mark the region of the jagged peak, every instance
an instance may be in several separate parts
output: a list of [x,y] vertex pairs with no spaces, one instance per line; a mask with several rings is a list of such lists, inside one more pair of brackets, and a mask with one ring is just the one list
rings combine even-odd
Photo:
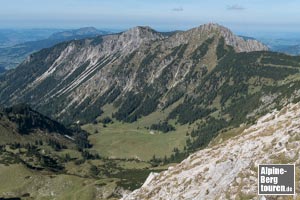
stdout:
[[125,32],[128,32],[140,31],[153,32],[158,32],[156,31],[149,26],[137,26],[135,27],[131,27],[133,28],[127,29],[129,30]]
[[224,32],[231,34],[233,34],[233,32],[228,28],[219,24],[215,23],[206,23],[208,24],[203,24],[197,27],[191,29],[186,32],[198,33],[197,34],[203,33],[201,34],[205,33],[209,34],[210,33],[222,33],[220,32],[226,33]]
[[131,35],[132,36],[141,38],[148,37],[152,39],[155,38],[162,38],[163,36],[163,35],[155,30],[148,26],[138,26],[131,28],[121,34],[127,35]]
[[234,48],[237,52],[241,52],[262,51],[267,51],[268,47],[260,42],[254,39],[247,39],[240,37],[236,35],[228,28],[219,24],[215,23],[208,23],[200,26],[196,28],[191,29],[186,32],[188,32],[193,35],[199,37],[209,36],[213,34],[213,35],[217,35],[218,37],[222,37],[224,38],[227,45],[234,47]]
[[226,27],[216,23],[209,23],[201,25],[197,28],[199,28],[205,30],[211,31],[214,30],[220,30],[218,31],[223,30],[230,32],[231,32],[231,30],[227,28]]
[[152,31],[156,31],[154,29],[149,26],[136,26],[129,29],[130,30],[143,30]]

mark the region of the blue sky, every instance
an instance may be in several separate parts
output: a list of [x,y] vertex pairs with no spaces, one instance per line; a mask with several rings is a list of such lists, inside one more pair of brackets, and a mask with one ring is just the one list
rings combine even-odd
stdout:
[[219,23],[239,32],[256,31],[300,31],[300,0],[0,0],[0,28],[76,28],[86,26],[94,26],[98,28],[123,29],[138,25],[148,25],[159,30],[165,30],[186,29],[197,26],[204,23],[213,22]]

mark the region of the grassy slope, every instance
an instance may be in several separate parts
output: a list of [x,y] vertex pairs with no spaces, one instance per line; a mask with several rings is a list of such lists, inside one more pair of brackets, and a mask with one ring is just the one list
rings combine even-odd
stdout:
[[[65,200],[74,200],[115,199],[116,191],[117,187],[121,186],[139,188],[152,170],[157,171],[165,170],[167,166],[164,168],[161,166],[157,168],[153,168],[147,163],[143,163],[135,161],[128,161],[116,160],[108,163],[114,163],[125,171],[119,171],[114,167],[107,169],[107,162],[99,160],[90,160],[79,166],[71,162],[65,166],[67,173],[55,173],[48,171],[39,171],[31,170],[20,164],[0,164],[0,179],[2,183],[0,187],[0,197],[10,198],[13,197],[21,197],[29,194],[31,198],[23,198],[26,199],[39,199],[48,200],[52,199]],[[91,165],[97,166],[99,169],[105,168],[108,170],[116,170],[112,176],[108,177],[100,175],[93,178],[88,176]]]
[[[77,176],[65,175],[61,174],[55,175],[50,173],[48,174],[43,174],[39,172],[32,171],[28,169],[21,165],[15,164],[8,167],[0,164],[0,176],[1,182],[6,184],[1,184],[0,191],[0,196],[9,197],[17,196],[21,196],[27,193],[34,199],[43,199],[48,200],[52,199],[67,200],[73,200],[77,199],[84,200],[91,200],[96,198],[97,192],[97,184],[99,184],[103,181],[96,181],[92,179],[76,177]],[[105,188],[109,194],[109,192],[113,187],[109,183]]]
[[[93,145],[93,150],[97,151],[100,155],[117,158],[136,158],[142,160],[148,160],[154,156],[159,157],[170,156],[174,148],[176,147],[182,150],[185,144],[187,138],[186,133],[189,129],[189,125],[180,126],[176,126],[176,130],[168,133],[163,133],[150,130],[144,127],[149,127],[153,124],[165,119],[170,111],[175,105],[164,111],[157,111],[145,117],[144,117],[133,123],[123,123],[116,121],[112,124],[108,124],[105,128],[101,123],[84,125],[83,128],[91,134],[89,139]],[[101,117],[111,116],[113,108],[111,105],[104,108],[104,113]],[[96,129],[99,133],[95,134]]]
[[[44,145],[39,147],[39,152],[47,152],[48,156],[58,158],[54,155],[59,155],[62,159],[67,152],[73,160],[64,162],[58,161],[65,167],[63,171],[57,172],[53,172],[47,169],[41,170],[32,170],[24,166],[18,157],[29,164],[36,166],[40,166],[43,164],[37,164],[38,160],[34,156],[26,154],[29,152],[24,148],[18,149],[12,149],[8,144],[6,147],[0,151],[0,180],[4,183],[0,185],[0,197],[10,198],[11,197],[22,197],[29,194],[31,199],[81,199],[85,200],[94,199],[113,199],[122,197],[118,191],[119,186],[125,189],[133,190],[140,187],[148,176],[153,171],[158,172],[166,169],[171,165],[154,167],[150,163],[133,160],[109,160],[105,159],[87,160],[83,160],[81,155],[74,150],[67,149],[60,151],[55,151],[49,147]],[[92,166],[96,167],[99,171],[96,175],[90,171]],[[76,162],[82,159],[81,163]]]

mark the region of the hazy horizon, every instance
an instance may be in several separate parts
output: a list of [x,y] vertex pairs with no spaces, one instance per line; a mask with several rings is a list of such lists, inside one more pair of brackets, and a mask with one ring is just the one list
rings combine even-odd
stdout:
[[49,1],[25,0],[21,2],[17,0],[12,0],[8,1],[0,0],[1,5],[0,10],[0,29],[15,28],[23,29],[26,28],[51,28],[66,29],[92,26],[101,29],[107,29],[124,30],[139,25],[146,25],[160,31],[183,30],[198,26],[205,23],[214,22],[225,26],[236,32],[300,32],[300,14],[298,10],[300,3],[295,0],[288,0],[284,1],[274,0],[273,1],[267,0],[263,1],[259,0],[241,0],[243,1],[231,0],[224,1],[218,0],[205,1],[187,0],[166,0],[162,1],[154,0],[150,2],[143,0],[129,0],[125,1],[117,0],[101,0],[103,1],[92,0],[87,1],[81,0],[66,0],[62,1],[54,0]]
[[[275,31],[271,30],[261,31],[257,31],[249,29],[250,30],[244,30],[234,29],[228,26],[221,24],[222,25],[228,28],[238,35],[247,36],[257,38],[261,38],[268,37],[276,39],[284,39],[288,38],[290,39],[294,38],[296,39],[300,38],[300,30],[298,31]],[[107,28],[99,26],[72,26],[68,28],[67,27],[63,28],[57,27],[28,27],[24,28],[22,27],[10,28],[6,28],[0,27],[0,31],[7,31],[11,30],[23,32],[21,31],[30,31],[30,30],[34,31],[34,30],[38,31],[47,30],[51,30],[53,33],[65,31],[72,30],[89,27],[93,27],[99,30],[103,31],[107,31],[115,33],[122,32],[127,30],[133,27],[140,26],[147,26],[149,25],[138,25],[138,24],[134,26],[129,26],[122,29],[120,28]],[[158,29],[154,27],[150,27],[157,31],[163,32],[174,31],[184,31],[203,25],[201,24],[183,29]]]

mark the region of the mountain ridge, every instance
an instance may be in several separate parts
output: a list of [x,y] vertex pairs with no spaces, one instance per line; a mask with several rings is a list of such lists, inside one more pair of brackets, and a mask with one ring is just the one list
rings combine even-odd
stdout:
[[[134,84],[136,89],[141,84],[146,81],[151,83],[160,76],[165,67],[169,65],[173,62],[175,57],[181,57],[181,54],[186,54],[184,59],[191,59],[191,53],[201,47],[208,51],[212,42],[218,43],[220,37],[217,32],[215,39],[210,37],[216,33],[210,33],[211,29],[219,31],[221,26],[215,25],[204,25],[186,32],[176,33],[170,37],[166,37],[148,27],[138,27],[130,29],[123,33],[97,37],[94,39],[88,39],[59,44],[50,49],[46,49],[29,57],[26,61],[21,64],[17,71],[22,71],[22,68],[31,67],[33,62],[42,62],[38,55],[53,53],[57,51],[54,58],[54,56],[42,58],[43,65],[49,66],[49,69],[36,69],[39,71],[43,70],[43,73],[38,75],[32,82],[29,78],[26,88],[18,88],[13,94],[19,93],[22,97],[24,92],[34,90],[39,84],[44,84],[46,79],[53,78],[55,82],[58,77],[63,77],[63,81],[50,90],[45,94],[44,100],[34,103],[38,105],[44,101],[49,102],[54,96],[55,98],[69,93],[85,95],[81,97],[81,102],[94,95],[101,96],[110,90],[104,79],[100,85],[96,86],[104,72],[106,77],[110,77],[109,83],[116,82],[116,88],[112,91],[115,93],[120,93],[118,87],[123,88],[121,93],[123,94],[132,90]],[[151,78],[138,83],[136,77],[136,73],[144,73],[142,68],[155,58],[158,66]],[[174,80],[168,84],[168,90],[180,83],[185,76],[183,70],[186,73],[191,70],[192,64],[187,62],[180,73],[181,78],[174,72],[173,76]],[[210,62],[217,59],[211,51],[208,61],[199,61],[209,64],[208,68],[212,69],[217,61]],[[111,73],[112,67],[119,72],[125,71],[121,75],[118,80],[112,77]],[[124,69],[117,65],[128,65],[125,59],[131,59],[134,63]],[[14,97],[8,94],[12,99],[8,101],[16,101],[13,99],[20,99],[19,95]],[[258,50],[264,50],[265,47],[257,46]],[[160,52],[161,53],[166,58],[158,58]],[[77,75],[77,80],[72,78],[71,75]],[[65,65],[67,66],[63,69],[58,65]],[[73,105],[65,105],[66,109]],[[204,51],[204,55],[198,55],[199,58],[205,56]],[[16,72],[11,72],[6,75],[13,74]],[[131,75],[126,77],[126,72]],[[155,52],[152,55],[147,52]],[[174,56],[167,52],[173,52]],[[64,81],[70,83],[65,85]],[[231,32],[226,35],[231,36]],[[38,59],[33,59],[36,55]],[[78,75],[80,71],[84,73]],[[44,95],[44,91],[39,95]],[[225,40],[225,43],[231,39]],[[244,42],[242,46],[247,45]],[[101,114],[100,110],[97,115]],[[198,56],[194,55],[195,59]],[[179,63],[181,58],[178,58]],[[250,49],[243,49],[247,51]],[[134,67],[135,65],[139,68]]]

